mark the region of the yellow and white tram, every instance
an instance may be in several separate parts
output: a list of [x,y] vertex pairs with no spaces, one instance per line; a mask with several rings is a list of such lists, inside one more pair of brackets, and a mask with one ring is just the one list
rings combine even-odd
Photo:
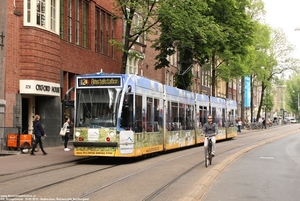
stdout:
[[136,157],[149,154],[183,147],[192,146],[203,143],[203,136],[201,136],[201,129],[207,118],[208,114],[212,114],[219,127],[218,140],[237,137],[237,131],[235,125],[236,101],[223,99],[195,93],[168,86],[146,78],[135,75],[127,74],[101,74],[99,75],[81,75],[76,77],[75,98],[74,139],[73,143],[75,156],[97,156],[120,157]]

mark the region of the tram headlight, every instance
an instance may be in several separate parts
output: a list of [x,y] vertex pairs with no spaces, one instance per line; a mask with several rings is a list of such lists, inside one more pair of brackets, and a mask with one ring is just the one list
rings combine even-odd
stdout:
[[80,136],[80,132],[76,132],[75,135],[77,138]]
[[110,142],[111,138],[110,140],[110,137],[106,137],[106,142]]

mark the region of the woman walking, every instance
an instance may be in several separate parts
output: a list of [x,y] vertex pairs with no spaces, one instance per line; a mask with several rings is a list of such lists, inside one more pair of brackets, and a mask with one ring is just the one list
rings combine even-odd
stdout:
[[46,133],[45,135],[44,130],[40,122],[40,117],[39,115],[35,115],[33,124],[34,130],[35,140],[36,142],[34,144],[30,153],[31,155],[35,155],[34,152],[34,151],[38,144],[39,144],[40,147],[43,153],[43,155],[44,155],[48,154],[44,151],[42,143],[41,137],[44,136],[46,137]]

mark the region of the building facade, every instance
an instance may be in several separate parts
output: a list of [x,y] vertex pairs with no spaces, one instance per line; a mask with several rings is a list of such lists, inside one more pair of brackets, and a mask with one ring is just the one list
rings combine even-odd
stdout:
[[[115,20],[112,13],[114,9],[111,1],[96,0],[92,1],[82,0],[0,0],[0,67],[1,71],[0,78],[0,137],[3,145],[6,134],[11,133],[32,133],[32,122],[35,114],[40,114],[41,122],[47,135],[45,142],[49,146],[60,146],[61,140],[58,134],[65,116],[72,116],[73,109],[64,105],[65,94],[74,84],[74,79],[77,74],[85,74],[98,72],[102,69],[106,73],[120,73],[121,59],[121,53],[108,42],[112,39],[122,40],[122,20]],[[74,99],[73,95],[69,98]]]

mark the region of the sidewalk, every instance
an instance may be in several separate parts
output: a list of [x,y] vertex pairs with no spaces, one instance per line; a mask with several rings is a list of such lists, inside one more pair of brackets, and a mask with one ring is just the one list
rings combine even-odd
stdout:
[[58,146],[60,147],[46,147],[44,148],[47,153],[47,155],[43,155],[42,151],[40,150],[33,156],[28,153],[29,154],[23,154],[19,152],[15,152],[13,155],[0,156],[0,176],[5,174],[9,174],[18,172],[30,169],[37,168],[45,167],[45,166],[73,161],[79,159],[83,158],[81,157],[75,157],[73,154],[73,150],[70,145],[69,147],[72,150],[68,151],[64,151],[64,147],[62,146]]

